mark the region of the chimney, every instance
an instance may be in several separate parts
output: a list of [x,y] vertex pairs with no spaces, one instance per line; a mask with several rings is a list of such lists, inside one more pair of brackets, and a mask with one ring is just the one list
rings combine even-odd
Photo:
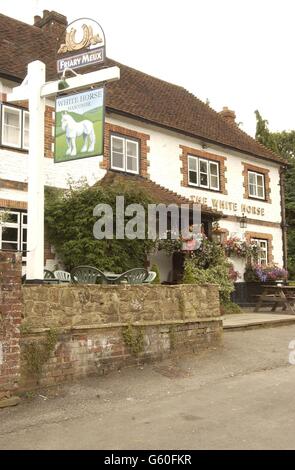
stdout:
[[50,33],[56,37],[56,39],[61,37],[68,23],[66,16],[65,16],[54,11],[43,10],[43,17],[37,16],[39,15],[34,16],[34,26],[38,27],[46,32]]
[[229,109],[228,107],[223,107],[222,111],[219,112],[220,115],[228,122],[232,124],[233,124],[237,125],[236,120],[235,122],[236,116],[236,115],[234,111]]

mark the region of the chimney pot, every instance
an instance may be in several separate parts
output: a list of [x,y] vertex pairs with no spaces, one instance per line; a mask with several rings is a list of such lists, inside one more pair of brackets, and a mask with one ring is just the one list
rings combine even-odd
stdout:
[[232,124],[235,124],[236,126],[236,120],[235,122],[236,116],[235,111],[231,110],[227,107],[225,106],[219,113],[226,121]]
[[35,15],[34,18],[34,25],[37,25],[41,20],[41,16],[37,15]]
[[54,11],[43,10],[43,17],[37,16],[34,17],[34,25],[37,26],[44,31],[53,34],[57,39],[63,34],[65,29],[67,25],[67,18],[63,15]]

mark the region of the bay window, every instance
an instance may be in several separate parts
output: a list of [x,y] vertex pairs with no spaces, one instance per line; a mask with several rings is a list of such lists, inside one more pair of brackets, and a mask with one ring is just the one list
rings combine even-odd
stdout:
[[207,188],[212,190],[219,191],[220,187],[219,164],[218,162],[213,161],[197,157],[192,155],[188,155],[188,181],[190,185],[202,188]]

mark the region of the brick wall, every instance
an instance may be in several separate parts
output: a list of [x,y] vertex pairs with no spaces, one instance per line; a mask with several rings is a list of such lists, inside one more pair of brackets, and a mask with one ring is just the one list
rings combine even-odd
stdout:
[[0,251],[0,407],[5,406],[5,403],[11,404],[12,396],[17,392],[20,372],[20,328],[22,308],[21,299],[21,259],[20,254]]
[[[159,359],[169,354],[177,354],[183,352],[197,352],[209,346],[215,346],[221,341],[222,325],[220,314],[218,287],[210,285],[202,286],[182,285],[172,286],[150,285],[143,286],[131,285],[107,286],[88,285],[70,286],[31,286],[27,285],[23,287],[24,310],[22,329],[21,348],[22,352],[21,389],[29,389],[39,386],[52,385],[93,374],[102,374],[113,369]],[[43,348],[47,340],[48,331],[56,333],[56,342],[49,358],[38,373],[29,366],[27,353],[28,349]],[[129,326],[131,330],[132,344],[128,343],[124,334]],[[141,338],[139,351],[133,349],[138,338]]]
[[54,108],[50,106],[46,106],[45,109],[45,126],[44,147],[44,151],[45,157],[52,158],[53,158],[53,146],[54,140],[53,133],[55,122],[54,112]]

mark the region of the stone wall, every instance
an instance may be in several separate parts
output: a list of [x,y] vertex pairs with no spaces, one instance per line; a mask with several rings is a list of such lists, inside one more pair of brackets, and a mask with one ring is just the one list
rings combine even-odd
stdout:
[[167,354],[185,352],[194,352],[220,343],[222,332],[222,324],[220,316],[218,287],[211,285],[202,286],[184,285],[171,286],[153,285],[120,285],[116,286],[80,285],[45,285],[41,286],[23,285],[23,296],[24,316],[21,329],[22,333],[21,346],[22,350],[21,389],[29,389],[39,386],[51,385],[79,378],[92,374],[103,374],[112,369],[163,358]]
[[16,404],[19,400],[13,396],[17,393],[20,373],[20,329],[22,307],[21,300],[21,255],[11,252],[0,251],[0,407]]

